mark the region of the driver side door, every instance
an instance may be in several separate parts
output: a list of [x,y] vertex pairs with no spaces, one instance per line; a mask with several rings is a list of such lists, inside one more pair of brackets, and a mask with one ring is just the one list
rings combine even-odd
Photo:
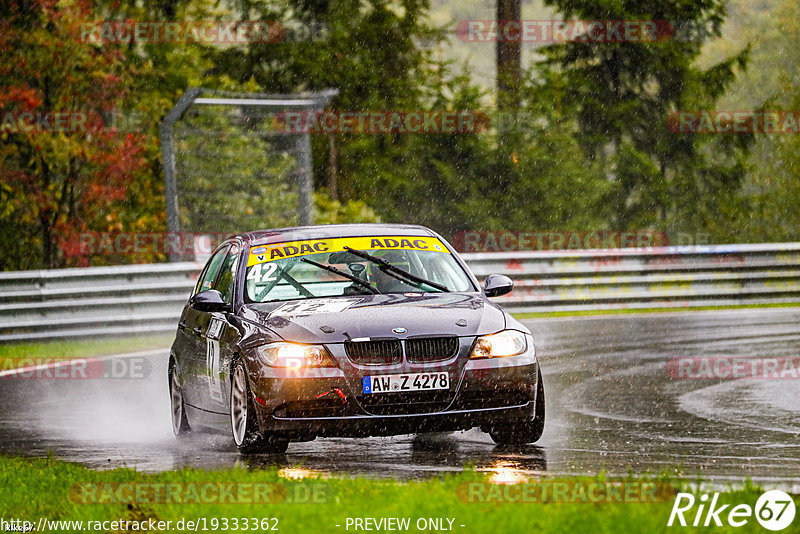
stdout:
[[[198,310],[190,304],[186,307],[182,321],[182,326],[187,338],[187,350],[184,360],[185,367],[183,374],[185,378],[184,391],[184,399],[187,404],[198,408],[202,408],[209,393],[207,387],[200,383],[199,378],[203,376],[207,367],[207,347],[204,330],[208,327],[210,313]],[[198,280],[193,296],[202,291],[210,289],[217,289],[214,285],[230,246],[228,244],[212,255]]]
[[[239,332],[229,322],[227,312],[205,312],[200,324],[202,345],[205,349],[205,365],[202,371],[197,377],[198,388],[206,393],[202,397],[201,407],[204,411],[220,414],[227,414],[229,399],[229,386],[228,379],[234,346]],[[221,293],[223,301],[232,307],[233,303],[241,246],[237,243],[232,243],[212,287]]]

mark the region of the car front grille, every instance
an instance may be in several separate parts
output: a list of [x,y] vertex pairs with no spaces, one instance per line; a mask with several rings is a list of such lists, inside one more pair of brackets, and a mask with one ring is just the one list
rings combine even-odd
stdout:
[[400,363],[402,353],[400,341],[396,340],[379,340],[348,342],[345,343],[345,350],[349,359],[355,363],[363,365],[390,365]]
[[[349,359],[355,363],[362,365],[391,365],[401,363],[402,351],[400,341],[396,339],[380,340],[345,342],[345,350]],[[445,337],[413,338],[405,341],[406,359],[412,363],[428,363],[448,360],[457,354],[459,347],[459,339],[453,335]]]
[[449,359],[456,355],[459,347],[459,342],[457,337],[452,336],[448,337],[437,337],[408,339],[405,343],[406,356],[408,361],[414,363],[424,363],[442,361]]

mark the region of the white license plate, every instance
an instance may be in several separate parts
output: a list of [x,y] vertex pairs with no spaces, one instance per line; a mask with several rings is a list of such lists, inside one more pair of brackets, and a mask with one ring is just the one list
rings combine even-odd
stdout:
[[433,373],[420,373],[388,375],[368,376],[363,377],[363,394],[388,393],[414,391],[443,390],[449,389],[449,374],[446,372],[437,372]]

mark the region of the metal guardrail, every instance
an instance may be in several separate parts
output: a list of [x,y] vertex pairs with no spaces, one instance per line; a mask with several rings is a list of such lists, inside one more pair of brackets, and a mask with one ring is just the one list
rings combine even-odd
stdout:
[[[479,253],[461,254],[479,280],[490,274],[505,274],[515,279],[515,289],[511,294],[494,300],[512,312],[561,311],[629,308],[711,306],[775,303],[800,303],[800,243],[727,245],[634,249]],[[0,342],[69,337],[170,332],[176,328],[178,318],[202,266],[195,263],[139,265],[0,273]]]
[[462,255],[478,278],[494,273],[507,274],[515,280],[515,290],[507,296],[495,300],[512,312],[571,311],[603,309],[740,305],[745,304],[800,303],[800,243],[721,245],[641,249],[587,250],[548,252],[512,252]]
[[181,311],[193,287],[202,265],[190,262],[179,263],[11,272],[0,272],[0,342],[40,339],[169,332],[175,329]]

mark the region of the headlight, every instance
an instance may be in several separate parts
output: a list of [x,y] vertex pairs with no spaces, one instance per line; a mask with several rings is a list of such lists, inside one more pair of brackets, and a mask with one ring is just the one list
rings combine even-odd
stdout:
[[333,367],[334,363],[323,346],[319,345],[306,345],[281,342],[283,343],[273,343],[261,346],[256,349],[261,360],[268,365],[275,367],[293,368],[316,367]]
[[476,341],[470,357],[473,358],[487,358],[506,357],[518,355],[524,353],[527,349],[527,342],[526,335],[520,331],[512,330],[506,330],[498,333],[479,337]]

